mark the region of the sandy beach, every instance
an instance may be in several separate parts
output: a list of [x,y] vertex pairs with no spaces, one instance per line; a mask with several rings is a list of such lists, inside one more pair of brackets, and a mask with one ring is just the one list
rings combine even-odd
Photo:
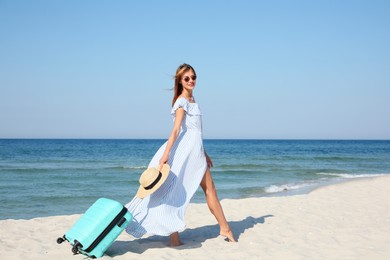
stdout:
[[[218,225],[205,204],[190,204],[186,214],[187,229],[180,234],[185,245],[175,248],[168,248],[166,237],[152,236],[140,239],[135,239],[123,232],[106,253],[103,259],[136,259],[266,259],[390,259],[390,176],[361,179],[319,188],[308,194],[280,197],[266,197],[235,200],[221,200],[225,212],[239,243],[227,243],[219,235]],[[66,243],[60,245],[56,244],[56,238],[63,235],[81,215],[71,215],[40,218],[28,220],[0,220],[0,259],[85,259],[84,255],[72,255],[70,245]]]

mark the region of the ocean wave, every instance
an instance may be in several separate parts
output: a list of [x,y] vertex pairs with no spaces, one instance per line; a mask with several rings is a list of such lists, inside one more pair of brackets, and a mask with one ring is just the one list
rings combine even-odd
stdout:
[[103,169],[112,169],[116,170],[114,169],[121,170],[125,169],[136,170],[143,170],[147,169],[147,166],[115,166],[111,167],[107,167]]
[[[263,189],[267,193],[276,193],[302,189],[307,188],[314,187],[317,185],[321,185],[321,183],[326,183],[326,181],[330,179],[327,178],[324,178],[315,180],[309,181],[307,181],[303,183],[295,183],[276,185],[271,185]],[[389,175],[384,173],[380,174],[359,174],[337,173],[331,173],[319,172],[321,173],[317,173],[317,175],[329,176],[330,177],[337,177],[345,179],[361,178],[374,177]]]
[[229,164],[225,164],[223,165],[217,165],[212,168],[212,171],[215,172],[236,173],[257,173],[266,171],[271,168],[272,169],[276,166],[273,164],[240,164],[234,165],[236,164],[227,165]]
[[275,193],[287,191],[296,190],[308,187],[313,185],[313,183],[303,183],[299,184],[288,184],[276,185],[272,185],[268,187],[267,187],[263,190],[267,193]]
[[311,159],[318,160],[323,161],[321,160],[328,161],[347,161],[349,162],[360,161],[363,159],[358,157],[342,156],[316,156]]
[[344,178],[350,179],[353,178],[359,178],[376,177],[385,175],[387,174],[356,174],[338,173],[327,173],[321,172],[316,174],[320,175],[329,176]]
[[259,169],[263,168],[268,167],[268,165],[258,164],[222,164],[215,167],[216,169],[225,170],[248,170]]
[[65,165],[54,165],[36,166],[30,167],[26,166],[24,167],[20,166],[10,167],[0,167],[0,174],[2,171],[23,172],[31,172],[29,173],[42,172],[63,171],[72,170],[70,171],[97,170],[143,170],[147,169],[147,166],[115,166],[93,165],[87,165],[83,166],[77,165],[69,165],[63,164]]

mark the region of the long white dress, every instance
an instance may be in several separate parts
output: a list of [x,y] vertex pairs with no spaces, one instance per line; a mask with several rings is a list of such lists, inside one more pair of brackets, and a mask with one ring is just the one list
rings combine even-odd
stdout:
[[[185,111],[185,116],[182,123],[180,133],[170,152],[168,164],[172,167],[167,179],[163,185],[154,193],[143,199],[134,198],[127,206],[134,217],[132,221],[126,229],[127,233],[135,237],[141,237],[145,234],[151,234],[165,236],[184,229],[185,227],[184,217],[186,209],[191,199],[198,188],[207,168],[207,164],[203,146],[202,133],[201,112],[198,103],[190,103],[186,98],[178,98],[171,110],[171,114],[175,119],[175,113],[178,108],[183,108]],[[167,143],[163,143],[150,162],[149,167],[157,167],[166,147]]]

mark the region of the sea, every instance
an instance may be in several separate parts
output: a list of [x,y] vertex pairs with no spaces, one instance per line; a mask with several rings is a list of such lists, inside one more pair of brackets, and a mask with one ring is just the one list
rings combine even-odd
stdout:
[[[123,140],[113,139],[0,139],[0,219],[24,219],[60,215],[81,214],[97,199],[103,197],[110,198],[125,204],[133,198],[139,186],[139,176],[147,167],[154,154],[166,140],[136,139]],[[318,187],[352,179],[378,176],[390,174],[390,140],[209,140],[204,141],[204,146],[213,161],[214,166],[211,171],[217,190],[219,199],[236,199],[252,197],[277,196],[289,196],[306,193]],[[193,203],[206,203],[202,189],[198,189],[192,200]]]

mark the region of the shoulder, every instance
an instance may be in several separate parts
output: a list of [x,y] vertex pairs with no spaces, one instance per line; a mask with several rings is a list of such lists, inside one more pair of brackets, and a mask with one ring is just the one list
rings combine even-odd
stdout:
[[177,104],[189,103],[187,99],[183,97],[178,97],[176,101],[175,100],[175,104],[179,103]]
[[175,102],[172,108],[171,113],[172,114],[174,114],[177,109],[180,108],[184,109],[187,113],[189,104],[188,100],[183,97],[179,97]]

